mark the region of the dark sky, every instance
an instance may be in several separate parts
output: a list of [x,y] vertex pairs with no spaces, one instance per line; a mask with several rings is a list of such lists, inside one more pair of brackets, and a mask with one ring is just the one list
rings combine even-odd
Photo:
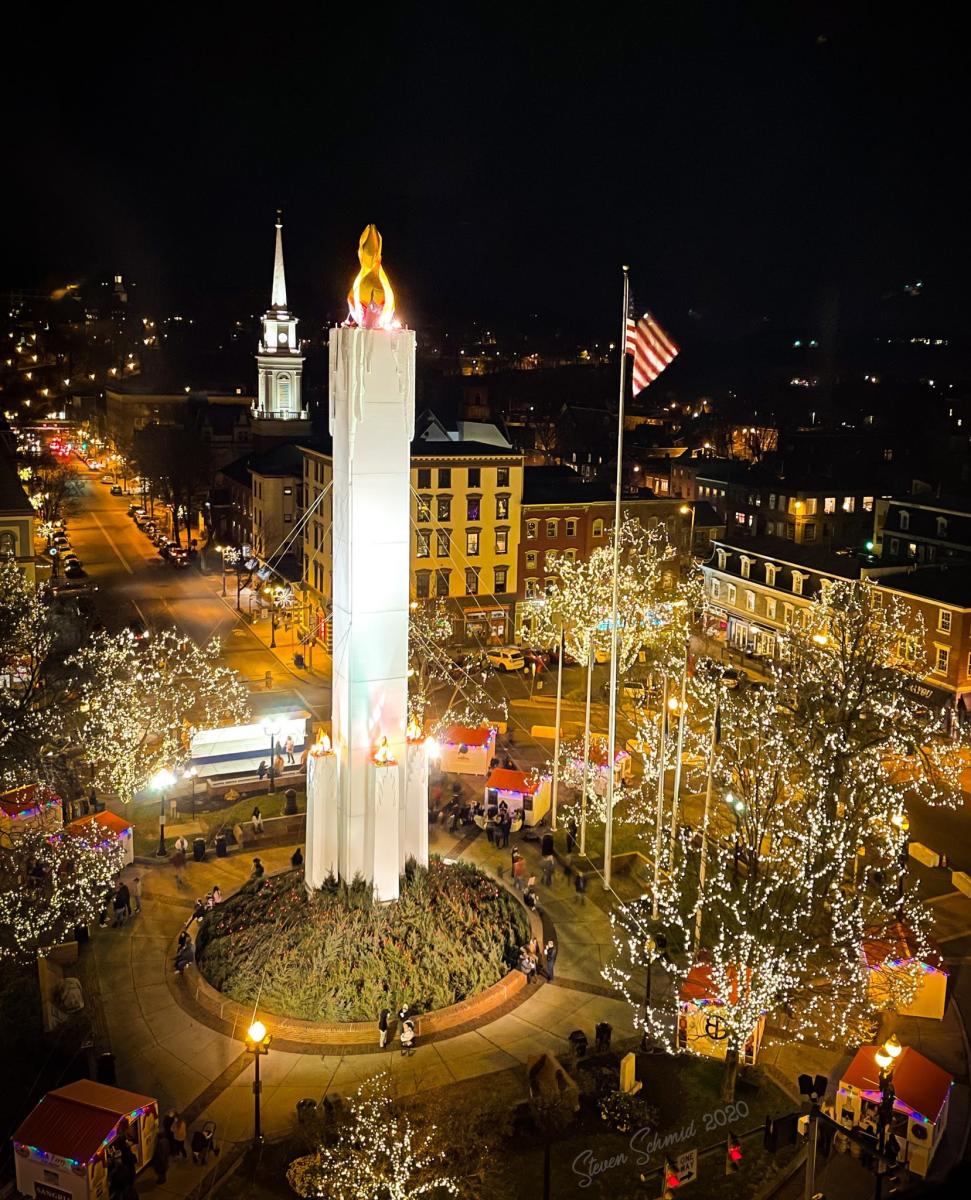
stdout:
[[620,19],[620,6],[587,6],[581,19],[552,4],[507,10],[401,5],[397,16],[382,17],[383,6],[221,6],[216,20],[204,8],[81,8],[75,22],[13,30],[16,60],[5,81],[8,229],[0,285],[26,287],[118,270],[137,280],[141,299],[171,309],[209,299],[264,304],[270,287],[273,210],[283,206],[291,302],[304,317],[337,315],[355,264],[356,237],[371,219],[384,233],[386,262],[412,323],[470,317],[512,326],[534,311],[542,322],[610,333],[619,319],[619,263],[630,260],[636,297],[673,329],[739,330],[768,316],[775,322],[818,321],[838,307],[841,321],[872,322],[909,281],[923,280],[922,321],[938,320],[962,300],[968,263],[966,190],[962,184],[968,103],[960,30],[928,26],[919,8],[894,27],[888,6],[844,6],[836,18],[817,5],[777,4],[733,8],[643,5],[633,26]]

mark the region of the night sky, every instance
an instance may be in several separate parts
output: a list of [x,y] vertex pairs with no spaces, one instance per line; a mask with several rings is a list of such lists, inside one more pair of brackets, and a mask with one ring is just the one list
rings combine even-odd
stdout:
[[246,310],[269,300],[274,210],[283,207],[291,303],[307,319],[340,315],[362,225],[374,219],[385,236],[386,262],[410,322],[476,319],[513,328],[535,312],[538,325],[611,335],[619,317],[619,263],[631,261],[636,299],[674,330],[695,324],[713,334],[745,331],[768,317],[777,324],[819,321],[837,305],[842,322],[871,324],[900,303],[905,284],[921,279],[920,327],[957,319],[968,265],[963,159],[966,155],[967,76],[959,30],[928,27],[918,9],[893,28],[885,6],[833,18],[816,6],[774,5],[662,18],[659,5],[641,5],[636,24],[568,16],[564,5],[455,14],[454,7],[381,17],[382,6],[220,6],[221,20],[184,8],[177,26],[165,8],[90,9],[52,29],[25,24],[11,36],[17,60],[6,78],[8,239],[0,266],[0,287],[33,288],[120,271],[138,283],[139,303],[172,311],[207,300]]

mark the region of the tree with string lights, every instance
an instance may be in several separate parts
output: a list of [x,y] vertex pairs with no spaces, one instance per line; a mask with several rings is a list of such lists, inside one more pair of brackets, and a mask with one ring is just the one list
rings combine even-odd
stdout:
[[443,1198],[462,1194],[456,1180],[448,1169],[449,1156],[434,1124],[419,1126],[393,1101],[391,1076],[384,1072],[363,1083],[348,1106],[348,1116],[339,1127],[333,1144],[320,1146],[316,1153],[293,1160],[286,1176],[292,1189],[306,1200],[409,1200],[413,1197]]
[[139,645],[128,630],[118,635],[99,634],[72,660],[80,680],[77,706],[77,740],[99,787],[128,803],[155,771],[187,758],[192,737],[197,730],[243,721],[249,714],[248,692],[236,672],[220,664],[218,638],[201,647],[172,628]]

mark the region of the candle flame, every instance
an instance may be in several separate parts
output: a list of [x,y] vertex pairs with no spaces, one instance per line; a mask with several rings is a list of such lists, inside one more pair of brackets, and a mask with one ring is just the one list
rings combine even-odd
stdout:
[[348,295],[349,317],[358,327],[368,329],[389,329],[394,326],[395,302],[394,292],[382,264],[382,238],[375,225],[369,224],[361,234],[358,252],[360,268]]

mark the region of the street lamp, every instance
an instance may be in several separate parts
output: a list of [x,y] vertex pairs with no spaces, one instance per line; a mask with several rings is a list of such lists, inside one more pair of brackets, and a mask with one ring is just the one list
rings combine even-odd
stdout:
[[264,1024],[258,1020],[254,1020],[247,1031],[246,1038],[247,1051],[254,1053],[255,1074],[253,1086],[254,1100],[254,1142],[257,1146],[262,1143],[261,1115],[260,1102],[261,1089],[260,1070],[260,1056],[267,1054],[271,1039]]
[[225,557],[227,548],[224,545],[218,544],[213,548],[221,555],[221,571],[222,575],[221,590],[221,596],[226,597],[226,577],[225,573],[226,559]]
[[161,768],[152,778],[149,785],[152,790],[158,792],[160,796],[159,825],[159,843],[156,853],[156,857],[166,857],[168,853],[165,843],[165,824],[166,820],[165,807],[165,792],[176,783],[176,778],[172,772],[166,768]]
[[878,1112],[878,1148],[882,1155],[885,1148],[886,1130],[892,1118],[895,1093],[892,1082],[893,1070],[903,1048],[895,1033],[875,1052],[875,1064],[880,1068],[879,1085],[881,1100]]
[[690,513],[691,516],[688,548],[689,559],[693,556],[696,509],[695,505],[682,504],[679,508],[679,513],[686,516]]
[[275,779],[275,744],[282,730],[282,722],[278,719],[273,718],[267,721],[263,726],[264,732],[270,739],[270,751],[269,784],[268,795],[274,791]]

